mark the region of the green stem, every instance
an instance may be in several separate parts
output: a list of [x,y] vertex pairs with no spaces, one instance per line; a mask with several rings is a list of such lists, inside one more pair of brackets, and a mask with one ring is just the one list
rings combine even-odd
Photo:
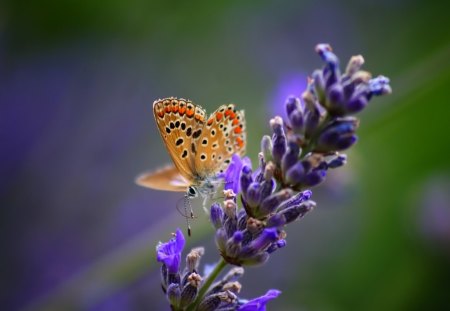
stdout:
[[214,281],[223,269],[227,264],[223,258],[220,259],[220,260],[211,272],[207,278],[205,282],[201,288],[196,299],[187,309],[187,311],[191,311],[196,310],[196,309],[202,300],[204,296]]

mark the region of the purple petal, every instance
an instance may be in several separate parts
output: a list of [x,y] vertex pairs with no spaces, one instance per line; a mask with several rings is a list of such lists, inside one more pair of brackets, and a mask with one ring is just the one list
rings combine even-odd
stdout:
[[271,289],[264,295],[251,300],[239,307],[238,311],[265,311],[267,302],[276,298],[281,294],[281,291],[277,290]]
[[185,239],[181,230],[177,229],[175,236],[166,243],[159,242],[156,248],[157,256],[157,261],[163,263],[167,266],[169,273],[176,273],[178,272],[181,260],[181,253],[184,247],[185,243]]
[[224,190],[232,189],[235,194],[239,193],[240,189],[240,176],[243,166],[251,167],[251,162],[249,158],[245,157],[241,159],[239,155],[235,154],[232,157],[230,164],[225,172],[219,175],[219,178],[222,178],[225,182]]

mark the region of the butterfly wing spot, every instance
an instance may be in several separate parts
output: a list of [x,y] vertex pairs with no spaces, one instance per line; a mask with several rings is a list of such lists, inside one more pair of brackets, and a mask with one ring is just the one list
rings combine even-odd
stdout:
[[231,142],[228,140],[226,140],[225,143],[227,145]]
[[[233,152],[233,148],[232,147],[228,147],[228,153],[232,153]],[[225,162],[227,162],[226,160]]]
[[212,145],[212,149],[217,149],[218,148],[218,144],[217,143],[213,143]]
[[211,136],[215,136],[216,135],[216,131],[217,130],[213,129],[211,131]]
[[180,124],[180,122],[178,119],[175,123],[175,127],[178,128],[179,128]]
[[212,153],[212,159],[215,160],[216,156],[216,154],[214,153]]
[[168,127],[166,127],[165,130],[167,134],[170,134],[171,132],[170,128]]
[[237,137],[236,139],[236,143],[238,147],[238,148],[242,148],[244,144],[244,142],[242,138],[241,137]]
[[202,145],[206,146],[207,144],[208,146],[208,141],[205,137],[202,141]]
[[186,115],[190,118],[192,118],[194,115],[194,110],[192,109],[187,109],[186,111]]
[[184,149],[181,156],[182,158],[186,158],[188,156],[188,152],[187,149]]
[[175,144],[177,145],[175,146],[181,146],[179,145],[183,144],[184,141],[183,138],[181,138],[181,137],[177,139]]
[[183,122],[181,124],[181,129],[184,131],[186,128],[186,124],[187,123]]
[[200,128],[199,130],[195,131],[192,136],[195,140],[196,139],[201,135],[202,131]]
[[216,113],[216,121],[219,122],[220,122],[223,116],[224,115],[220,112]]
[[207,156],[204,154],[201,154],[200,158],[203,162],[204,161],[207,159]]
[[192,128],[190,127],[188,127],[186,131],[186,136],[189,137],[191,136],[192,132]]
[[171,130],[175,129],[175,124],[172,122],[169,123],[170,129],[173,129]]
[[198,153],[196,151],[196,147],[194,143],[191,143],[191,150],[193,154],[194,154]]

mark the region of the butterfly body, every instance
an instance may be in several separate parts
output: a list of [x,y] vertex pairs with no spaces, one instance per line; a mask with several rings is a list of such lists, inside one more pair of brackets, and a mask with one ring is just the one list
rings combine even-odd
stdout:
[[214,193],[218,185],[217,174],[223,172],[229,164],[232,155],[236,153],[242,156],[245,152],[246,143],[245,130],[245,120],[244,111],[236,111],[234,104],[222,105],[208,117],[204,109],[188,100],[172,98],[156,100],[153,104],[153,113],[161,136],[174,165],[149,173],[141,175],[137,180],[138,185],[160,190],[175,191],[185,191],[187,197],[195,197],[199,195],[205,198]]

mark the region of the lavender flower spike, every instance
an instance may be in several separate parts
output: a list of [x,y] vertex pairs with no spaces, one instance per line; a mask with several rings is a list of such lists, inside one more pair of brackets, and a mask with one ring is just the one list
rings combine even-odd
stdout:
[[[286,117],[275,116],[270,121],[271,135],[264,135],[261,141],[261,151],[258,155],[258,167],[253,171],[249,158],[233,155],[226,171],[210,178],[218,178],[224,181],[224,200],[213,199],[209,215],[218,252],[222,258],[207,272],[199,273],[200,260],[205,251],[203,247],[194,247],[186,257],[186,268],[180,268],[181,254],[186,242],[180,229],[167,243],[160,242],[156,248],[158,261],[162,263],[161,269],[162,289],[173,311],[265,311],[268,302],[279,296],[280,291],[272,289],[265,294],[252,300],[244,300],[238,296],[242,286],[238,280],[244,272],[244,267],[264,264],[278,250],[287,245],[285,228],[303,217],[315,208],[316,204],[311,198],[311,189],[325,180],[328,170],[338,168],[346,164],[348,157],[340,152],[353,146],[357,140],[356,131],[360,121],[353,115],[365,108],[374,97],[388,94],[392,91],[387,77],[382,76],[374,77],[368,72],[361,69],[365,59],[360,55],[352,56],[345,70],[341,72],[339,59],[329,44],[318,44],[315,49],[325,63],[322,69],[315,70],[309,79],[307,87],[300,97],[289,97],[285,103]],[[220,277],[228,265],[234,266],[225,276]]]
[[260,297],[251,300],[245,303],[239,307],[238,311],[265,311],[266,309],[266,305],[269,301],[274,299],[278,297],[281,293],[281,291],[271,289],[264,295]]
[[181,253],[185,245],[185,239],[180,229],[177,229],[175,234],[173,238],[166,243],[159,242],[156,247],[157,257],[157,261],[163,263],[167,266],[168,272],[173,274],[178,272],[181,260]]

